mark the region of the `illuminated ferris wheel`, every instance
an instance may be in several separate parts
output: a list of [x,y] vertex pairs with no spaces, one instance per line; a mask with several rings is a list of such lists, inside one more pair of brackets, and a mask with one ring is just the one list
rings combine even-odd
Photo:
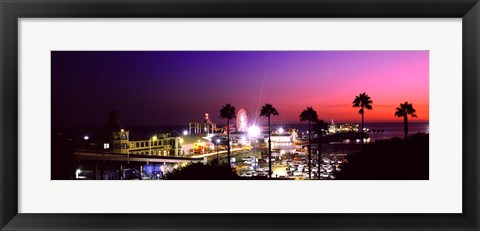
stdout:
[[236,118],[236,123],[237,131],[239,131],[244,132],[248,130],[248,111],[245,109],[241,108],[237,113]]

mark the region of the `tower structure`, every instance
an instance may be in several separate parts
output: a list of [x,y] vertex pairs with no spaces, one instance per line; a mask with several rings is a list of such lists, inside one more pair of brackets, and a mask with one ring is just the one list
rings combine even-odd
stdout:
[[109,118],[106,127],[106,134],[105,138],[104,149],[110,150],[115,153],[119,153],[128,154],[129,146],[129,131],[125,129],[125,128],[120,122],[117,111],[109,111]]

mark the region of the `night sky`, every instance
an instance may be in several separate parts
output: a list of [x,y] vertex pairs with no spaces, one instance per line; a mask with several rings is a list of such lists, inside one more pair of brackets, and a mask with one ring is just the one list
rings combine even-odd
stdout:
[[[412,118],[411,121],[429,121],[429,51],[115,51],[51,51],[52,85],[52,125],[57,126],[94,126],[106,124],[108,110],[117,110],[123,125],[185,125],[193,121],[202,121],[204,113],[209,113],[212,120],[218,124],[226,124],[225,120],[219,118],[219,111],[222,105],[230,103],[238,110],[243,107],[249,111],[251,121],[255,120],[262,105],[270,102],[281,114],[273,119],[273,123],[299,123],[299,113],[308,106],[313,106],[321,118],[329,121],[332,117],[339,122],[359,122],[361,118],[357,108],[352,108],[352,102],[355,96],[364,91],[373,99],[373,111],[366,111],[365,118],[367,122],[377,122],[404,121],[394,117],[395,108],[405,101],[412,103],[417,112],[418,118]],[[267,119],[258,117],[263,124]]]

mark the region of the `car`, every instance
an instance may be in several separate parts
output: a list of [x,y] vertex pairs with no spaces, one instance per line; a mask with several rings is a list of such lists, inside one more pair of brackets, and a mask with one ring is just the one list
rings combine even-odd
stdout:
[[265,176],[269,175],[265,172],[258,172],[258,174],[256,175],[261,176]]
[[304,174],[302,172],[296,171],[294,173],[293,171],[293,176],[301,176]]
[[252,177],[253,176],[251,172],[246,172],[240,175],[243,177]]
[[257,168],[257,172],[259,172],[268,173],[269,169],[267,168]]
[[243,172],[245,173],[241,174],[241,176],[248,177],[257,176],[257,173],[253,171],[249,171],[247,172]]

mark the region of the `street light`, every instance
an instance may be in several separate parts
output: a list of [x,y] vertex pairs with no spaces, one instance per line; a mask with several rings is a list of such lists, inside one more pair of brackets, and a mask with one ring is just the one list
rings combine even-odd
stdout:
[[254,148],[254,169],[256,172],[256,141],[256,137],[260,134],[260,130],[259,127],[254,125],[255,126],[251,126],[248,130],[248,132],[251,138],[253,137],[254,145],[253,144]]
[[152,144],[152,140],[155,141],[157,140],[157,136],[156,135],[150,138],[149,152],[149,155],[152,155],[151,150]]
[[79,176],[82,171],[79,169],[77,169],[75,175],[76,173],[76,179],[79,179]]
[[252,137],[256,137],[260,134],[260,130],[259,127],[254,125],[255,126],[251,126],[248,130],[249,135]]
[[219,157],[218,148],[219,142],[220,144],[220,139],[217,139],[216,142],[217,146],[216,144],[217,159],[218,163],[220,162]]

